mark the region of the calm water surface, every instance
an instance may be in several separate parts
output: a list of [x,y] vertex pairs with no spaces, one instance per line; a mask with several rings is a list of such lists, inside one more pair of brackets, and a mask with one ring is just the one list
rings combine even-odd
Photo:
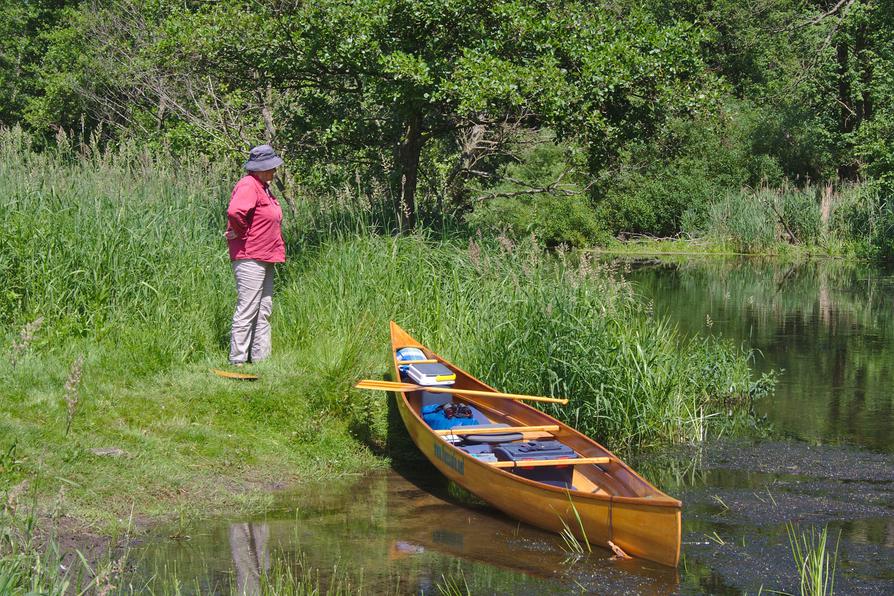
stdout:
[[756,370],[782,370],[775,396],[757,405],[781,435],[818,443],[845,443],[888,452],[894,450],[894,304],[894,271],[889,267],[847,264],[832,259],[781,265],[772,261],[713,259],[662,262],[654,259],[622,262],[639,293],[653,302],[656,312],[668,315],[684,333],[715,333],[760,351],[755,361]]
[[324,584],[331,575],[346,577],[365,593],[441,593],[450,586],[467,585],[472,593],[739,594],[771,589],[797,593],[797,577],[790,553],[785,523],[804,529],[827,526],[834,539],[840,538],[836,592],[848,594],[894,594],[894,391],[894,277],[888,269],[826,261],[787,265],[764,261],[713,259],[664,260],[612,261],[652,307],[677,322],[682,333],[714,333],[757,350],[755,370],[782,370],[776,394],[758,406],[767,419],[770,437],[759,440],[716,442],[702,448],[678,449],[642,456],[633,463],[645,476],[684,502],[683,559],[677,571],[638,561],[616,562],[600,549],[585,557],[568,557],[557,536],[522,525],[459,494],[425,462],[400,463],[392,470],[301,487],[278,495],[276,507],[259,518],[219,520],[189,529],[189,541],[163,538],[184,532],[166,529],[141,549],[140,567],[145,577],[175,572],[197,591],[252,590],[260,573],[279,565],[318,569]]

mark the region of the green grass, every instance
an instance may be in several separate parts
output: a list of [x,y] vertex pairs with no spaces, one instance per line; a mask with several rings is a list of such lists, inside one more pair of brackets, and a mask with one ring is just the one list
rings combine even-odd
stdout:
[[761,187],[757,189],[744,188],[719,195],[702,207],[692,209],[684,214],[679,238],[657,238],[633,235],[623,240],[613,240],[595,250],[602,253],[636,255],[735,255],[772,256],[787,260],[815,257],[861,258],[884,256],[891,227],[879,190],[872,184],[855,185],[836,188],[826,185],[811,184],[800,188],[787,186],[777,188]]
[[834,593],[834,585],[838,554],[838,541],[833,552],[828,548],[828,527],[818,530],[812,526],[807,531],[801,531],[789,522],[786,526],[793,559],[796,566],[800,582],[800,596],[827,596]]
[[[433,349],[503,390],[571,397],[568,408],[549,410],[615,449],[695,441],[750,425],[750,403],[770,391],[772,378],[753,379],[747,351],[714,338],[682,338],[666,320],[653,316],[616,272],[594,264],[586,255],[547,254],[535,242],[433,239],[427,236],[385,237],[321,213],[309,199],[292,201],[285,232],[290,261],[278,268],[273,318],[274,356],[252,368],[262,380],[239,384],[212,376],[207,369],[225,362],[234,288],[222,234],[229,189],[239,170],[202,162],[174,164],[163,156],[146,156],[136,149],[31,152],[23,134],[7,130],[0,137],[0,271],[6,281],[0,296],[0,392],[0,494],[31,479],[43,513],[51,510],[105,533],[120,528],[132,510],[139,520],[204,515],[226,509],[258,510],[268,505],[270,488],[302,479],[364,470],[383,464],[389,445],[386,395],[353,390],[357,378],[382,376],[389,363],[387,322],[393,318]],[[118,456],[100,455],[95,450],[112,448]]]
[[755,254],[866,256],[872,251],[872,244],[880,234],[887,234],[880,228],[885,225],[881,200],[877,190],[870,185],[837,187],[813,184],[802,187],[792,187],[745,189],[727,193],[709,204],[705,214],[684,216],[684,226],[691,235],[697,236],[713,244],[732,247],[736,253]]

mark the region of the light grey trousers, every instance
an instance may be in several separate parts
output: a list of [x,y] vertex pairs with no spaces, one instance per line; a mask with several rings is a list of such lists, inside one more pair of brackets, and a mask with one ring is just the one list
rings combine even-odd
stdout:
[[233,261],[232,265],[235,277],[237,292],[237,302],[232,321],[229,361],[234,364],[243,363],[249,360],[257,362],[269,356],[271,351],[271,334],[269,320],[272,308],[274,264],[250,259]]

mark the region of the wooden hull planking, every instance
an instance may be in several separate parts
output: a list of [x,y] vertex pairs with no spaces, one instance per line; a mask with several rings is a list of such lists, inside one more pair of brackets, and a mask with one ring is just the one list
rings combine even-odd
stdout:
[[[403,392],[397,400],[400,415],[414,443],[443,475],[511,517],[552,532],[560,532],[567,526],[580,538],[606,548],[610,540],[630,555],[670,566],[678,565],[681,534],[681,503],[656,489],[598,443],[540,411],[514,400],[462,398],[492,417],[503,414],[508,422],[523,425],[558,425],[560,430],[551,434],[574,449],[583,457],[611,456],[615,460],[608,474],[602,466],[580,466],[581,470],[575,469],[573,485],[586,485],[594,491],[562,489],[526,479],[481,461],[450,444],[431,430],[413,407],[414,392]],[[395,351],[404,347],[418,347],[430,358],[437,358],[457,373],[455,388],[459,393],[463,389],[493,389],[433,353],[391,322],[392,353],[396,378],[400,377]]]

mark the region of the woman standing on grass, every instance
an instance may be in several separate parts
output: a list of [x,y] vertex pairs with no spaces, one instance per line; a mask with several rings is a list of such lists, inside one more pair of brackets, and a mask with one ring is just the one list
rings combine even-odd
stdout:
[[269,319],[272,308],[273,278],[274,263],[285,262],[285,248],[281,233],[282,209],[268,187],[275,176],[276,170],[283,162],[269,145],[262,145],[252,149],[244,166],[247,174],[237,182],[233,190],[227,212],[228,224],[225,234],[236,282],[237,302],[232,322],[229,362],[237,367],[249,362],[257,362],[269,356],[271,351],[271,337]]

